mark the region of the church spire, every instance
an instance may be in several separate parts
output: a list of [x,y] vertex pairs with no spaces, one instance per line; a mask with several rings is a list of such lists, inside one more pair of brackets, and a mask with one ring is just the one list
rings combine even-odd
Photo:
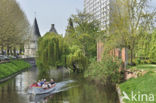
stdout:
[[58,34],[55,28],[55,25],[53,24],[51,24],[51,30],[50,28],[49,32],[53,32],[57,34]]
[[35,18],[33,26],[33,34],[39,37],[41,37],[38,25],[36,17]]

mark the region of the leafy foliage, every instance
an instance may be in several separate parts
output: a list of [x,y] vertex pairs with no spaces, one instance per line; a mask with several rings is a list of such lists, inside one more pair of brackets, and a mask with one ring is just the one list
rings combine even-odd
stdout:
[[65,39],[69,42],[67,43],[74,45],[78,45],[84,52],[86,57],[87,55],[88,59],[96,57],[96,43],[97,35],[98,35],[100,30],[99,29],[99,22],[97,20],[89,21],[89,19],[93,16],[91,15],[83,12],[79,12],[78,10],[78,14],[74,15],[72,15],[72,16],[69,20],[68,26],[66,31],[71,31],[73,32],[68,32],[68,35],[65,36]]
[[[76,45],[72,45],[74,46],[69,47],[69,51],[70,53],[71,54],[67,55],[67,64],[68,64],[70,68],[74,69],[78,68],[78,69],[82,71],[83,70],[87,68],[88,61],[87,63],[88,59],[86,56],[85,57],[83,52],[82,49],[78,48],[80,47]],[[72,67],[75,66],[76,68]]]
[[109,55],[105,55],[101,62],[97,62],[96,60],[93,60],[91,64],[90,64],[88,68],[85,72],[85,77],[91,79],[89,80],[94,80],[96,82],[101,83],[99,84],[114,83],[119,83],[120,79],[120,75],[119,71],[120,65],[122,63],[118,62],[121,61]]
[[152,34],[150,44],[149,48],[150,46],[149,51],[149,56],[152,62],[156,63],[156,29]]
[[156,63],[155,56],[156,58],[156,42],[155,37],[156,39],[156,34],[155,30],[151,33],[146,33],[148,32],[143,33],[139,40],[138,39],[138,43],[136,47],[134,48],[136,49],[135,54],[136,59],[135,57],[135,63],[138,64],[142,64],[149,63],[147,64],[152,63]]
[[61,66],[70,67],[72,69],[85,69],[87,64],[87,59],[84,55],[84,53],[80,47],[76,45],[71,45],[67,44],[67,43],[63,37],[57,34],[53,33],[46,33],[44,37],[40,38],[39,43],[37,62],[38,66],[42,69],[45,68],[50,69],[52,67],[63,67]]
[[16,48],[20,48],[22,47],[24,42],[25,42],[26,39],[27,41],[28,35],[26,34],[29,34],[29,24],[27,19],[24,13],[21,9],[17,2],[15,1],[17,0],[0,0],[0,46],[1,50],[5,49],[12,51],[10,50]]
[[65,41],[64,42],[63,37],[54,33],[46,33],[44,37],[40,38],[39,42],[38,53],[37,64],[41,66],[40,67],[44,66],[46,68],[50,68],[50,66],[54,67],[59,66],[65,66],[66,64],[66,57],[68,50],[67,52],[67,47]]
[[[153,23],[155,19],[155,11],[150,8],[151,10],[150,12],[148,4],[150,0],[130,0],[132,1],[126,0],[116,0],[116,2],[114,2],[114,6],[112,14],[112,21],[110,25],[110,34],[111,34],[109,38],[110,44],[113,44],[114,47],[125,47],[129,49],[130,53],[130,61],[132,65],[133,63],[133,59],[135,56],[135,51],[137,51],[137,45],[140,39],[142,39],[146,41],[147,37],[146,33],[149,34],[152,30],[154,25],[153,24]],[[147,45],[147,42],[146,43]],[[147,54],[147,51],[146,52]]]

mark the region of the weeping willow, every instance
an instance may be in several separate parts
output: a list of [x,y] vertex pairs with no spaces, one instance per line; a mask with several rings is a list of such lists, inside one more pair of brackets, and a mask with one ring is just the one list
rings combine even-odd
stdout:
[[49,69],[51,67],[64,66],[65,64],[65,58],[64,58],[65,56],[63,55],[66,55],[65,50],[64,46],[65,47],[67,46],[65,46],[66,44],[64,42],[63,37],[54,33],[47,33],[44,37],[40,38],[38,44],[38,51],[37,64],[39,67],[40,68],[45,68]]
[[86,67],[87,69],[88,60],[86,56],[84,54],[83,50],[77,45],[73,45],[70,47],[69,48],[70,53],[67,57],[67,65],[75,71],[77,70],[81,70],[81,71],[85,69]]
[[39,39],[38,45],[38,49],[37,64],[39,68],[44,69],[42,68],[49,70],[50,68],[57,67],[68,67],[72,70],[84,70],[87,66],[88,62],[87,57],[83,54],[85,54],[81,48],[77,45],[72,45],[68,44],[63,37],[57,34],[53,33],[47,33],[46,35]]

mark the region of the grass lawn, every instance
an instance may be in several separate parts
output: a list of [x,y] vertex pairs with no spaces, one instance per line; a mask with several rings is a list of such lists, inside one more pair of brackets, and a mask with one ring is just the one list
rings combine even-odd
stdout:
[[29,68],[30,66],[30,64],[22,60],[14,60],[8,63],[0,64],[0,79],[4,78],[12,74],[22,70],[26,68]]
[[[123,92],[124,91],[128,96],[131,100],[124,99],[124,102],[127,103],[156,103],[156,65],[149,64],[145,64],[143,65],[139,65],[131,68],[133,69],[135,68],[137,70],[144,70],[149,72],[143,76],[137,77],[139,78],[135,78],[129,79],[129,80],[125,82],[120,84],[119,87],[120,85],[121,92]],[[136,94],[137,101],[132,101],[132,91],[135,95]],[[154,95],[154,100],[155,98],[154,102],[149,101],[150,96],[151,94]],[[146,94],[147,95],[143,97],[142,98],[142,94]],[[147,97],[148,101],[146,101],[146,97]],[[140,101],[142,100],[143,98],[143,101]],[[140,100],[139,99],[137,98],[140,98]]]

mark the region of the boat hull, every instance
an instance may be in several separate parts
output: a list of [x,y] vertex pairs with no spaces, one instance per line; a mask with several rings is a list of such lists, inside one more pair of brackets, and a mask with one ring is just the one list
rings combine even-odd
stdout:
[[49,93],[55,90],[55,87],[47,89],[40,88],[36,87],[32,87],[32,93],[36,95]]

